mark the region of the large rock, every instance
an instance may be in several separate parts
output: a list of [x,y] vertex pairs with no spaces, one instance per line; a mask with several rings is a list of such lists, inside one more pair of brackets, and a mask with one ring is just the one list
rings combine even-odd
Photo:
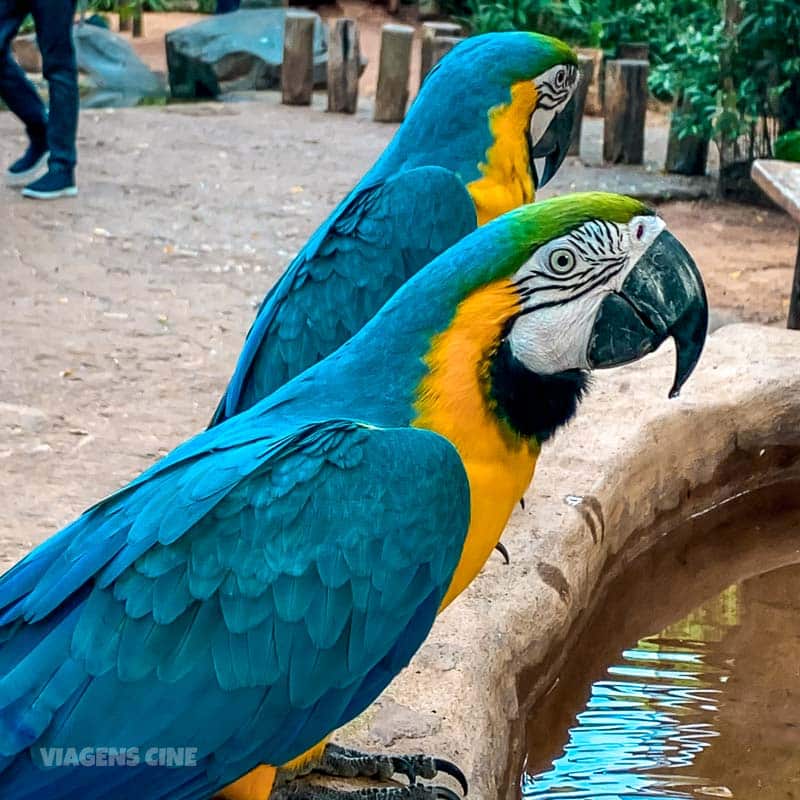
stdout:
[[79,71],[88,76],[95,88],[81,99],[83,107],[121,107],[134,105],[146,98],[164,97],[165,87],[162,78],[141,61],[127,40],[112,32],[96,25],[78,24],[73,31]]
[[[174,98],[213,98],[226,91],[277,89],[280,83],[286,8],[267,9],[241,9],[235,12],[214,16],[166,34],[166,46],[170,88]],[[327,29],[317,16],[314,35],[314,80],[317,87],[325,87],[327,63]]]
[[[73,33],[77,59],[82,107],[131,107],[145,99],[166,97],[166,89],[163,77],[152,71],[139,58],[128,41],[105,28],[95,24],[77,23]],[[33,80],[37,87],[42,83],[38,77],[42,71],[41,56],[34,33],[16,37],[12,44],[14,56],[23,69],[34,75]]]

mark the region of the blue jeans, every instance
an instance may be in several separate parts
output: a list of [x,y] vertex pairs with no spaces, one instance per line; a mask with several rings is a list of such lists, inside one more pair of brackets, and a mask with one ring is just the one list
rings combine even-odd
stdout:
[[[72,170],[76,162],[76,141],[79,99],[76,61],[72,35],[76,0],[0,0],[0,96],[10,110],[22,120],[32,141],[38,144],[46,143],[50,151],[50,168]],[[11,42],[28,12],[33,15],[38,43],[42,56],[44,77],[48,80],[50,101],[49,117],[39,95],[11,54]]]

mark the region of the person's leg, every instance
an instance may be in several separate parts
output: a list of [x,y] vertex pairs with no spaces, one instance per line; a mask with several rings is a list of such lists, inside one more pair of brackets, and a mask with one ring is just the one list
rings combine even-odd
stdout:
[[25,125],[31,143],[24,155],[11,165],[6,175],[7,182],[14,184],[26,183],[38,171],[47,153],[47,119],[44,105],[37,92],[11,54],[11,43],[25,17],[29,11],[29,3],[25,0],[0,0],[0,97],[12,112],[21,119]]
[[48,82],[50,99],[47,134],[50,153],[48,173],[37,181],[23,189],[23,195],[45,199],[75,194],[74,169],[76,162],[76,141],[79,101],[76,59],[72,35],[76,0],[30,0],[37,33],[37,41],[42,55],[43,73]]
[[73,170],[76,162],[76,141],[79,101],[77,67],[72,34],[76,4],[76,0],[31,0],[39,47],[42,55],[44,77],[48,81],[50,101],[48,125],[48,140],[50,147],[50,166]]
[[215,13],[220,14],[229,13],[238,10],[240,4],[240,0],[217,0],[216,5]]

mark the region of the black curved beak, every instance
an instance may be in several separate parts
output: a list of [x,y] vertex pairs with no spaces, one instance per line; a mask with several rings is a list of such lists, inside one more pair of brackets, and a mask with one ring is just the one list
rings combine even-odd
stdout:
[[[532,176],[535,190],[545,185],[557,171],[568,151],[571,139],[575,116],[576,101],[574,95],[562,110],[555,115],[539,141],[532,146],[530,155]],[[545,164],[540,177],[538,173],[534,160],[545,158]]]
[[608,295],[602,302],[596,316],[586,358],[592,368],[611,367],[631,362],[655,350],[669,337],[674,338],[677,354],[675,380],[668,396],[675,397],[697,364],[704,345],[708,326],[708,306],[702,278],[693,259],[676,238],[663,230],[627,276],[619,292]]

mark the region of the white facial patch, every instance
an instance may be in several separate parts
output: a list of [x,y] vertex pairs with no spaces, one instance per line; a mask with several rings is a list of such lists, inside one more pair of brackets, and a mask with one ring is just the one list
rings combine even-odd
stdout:
[[537,93],[537,104],[530,121],[531,142],[535,146],[540,140],[549,126],[556,114],[564,108],[571,98],[577,86],[580,74],[575,66],[562,64],[551,68],[533,80]]
[[596,219],[585,223],[566,235],[550,242],[538,249],[515,275],[513,281],[524,301],[524,309],[511,328],[509,341],[513,355],[529,369],[540,374],[551,374],[570,369],[588,368],[587,353],[594,322],[601,303],[608,294],[619,291],[628,274],[665,227],[663,219],[651,216],[639,216],[624,225]]

